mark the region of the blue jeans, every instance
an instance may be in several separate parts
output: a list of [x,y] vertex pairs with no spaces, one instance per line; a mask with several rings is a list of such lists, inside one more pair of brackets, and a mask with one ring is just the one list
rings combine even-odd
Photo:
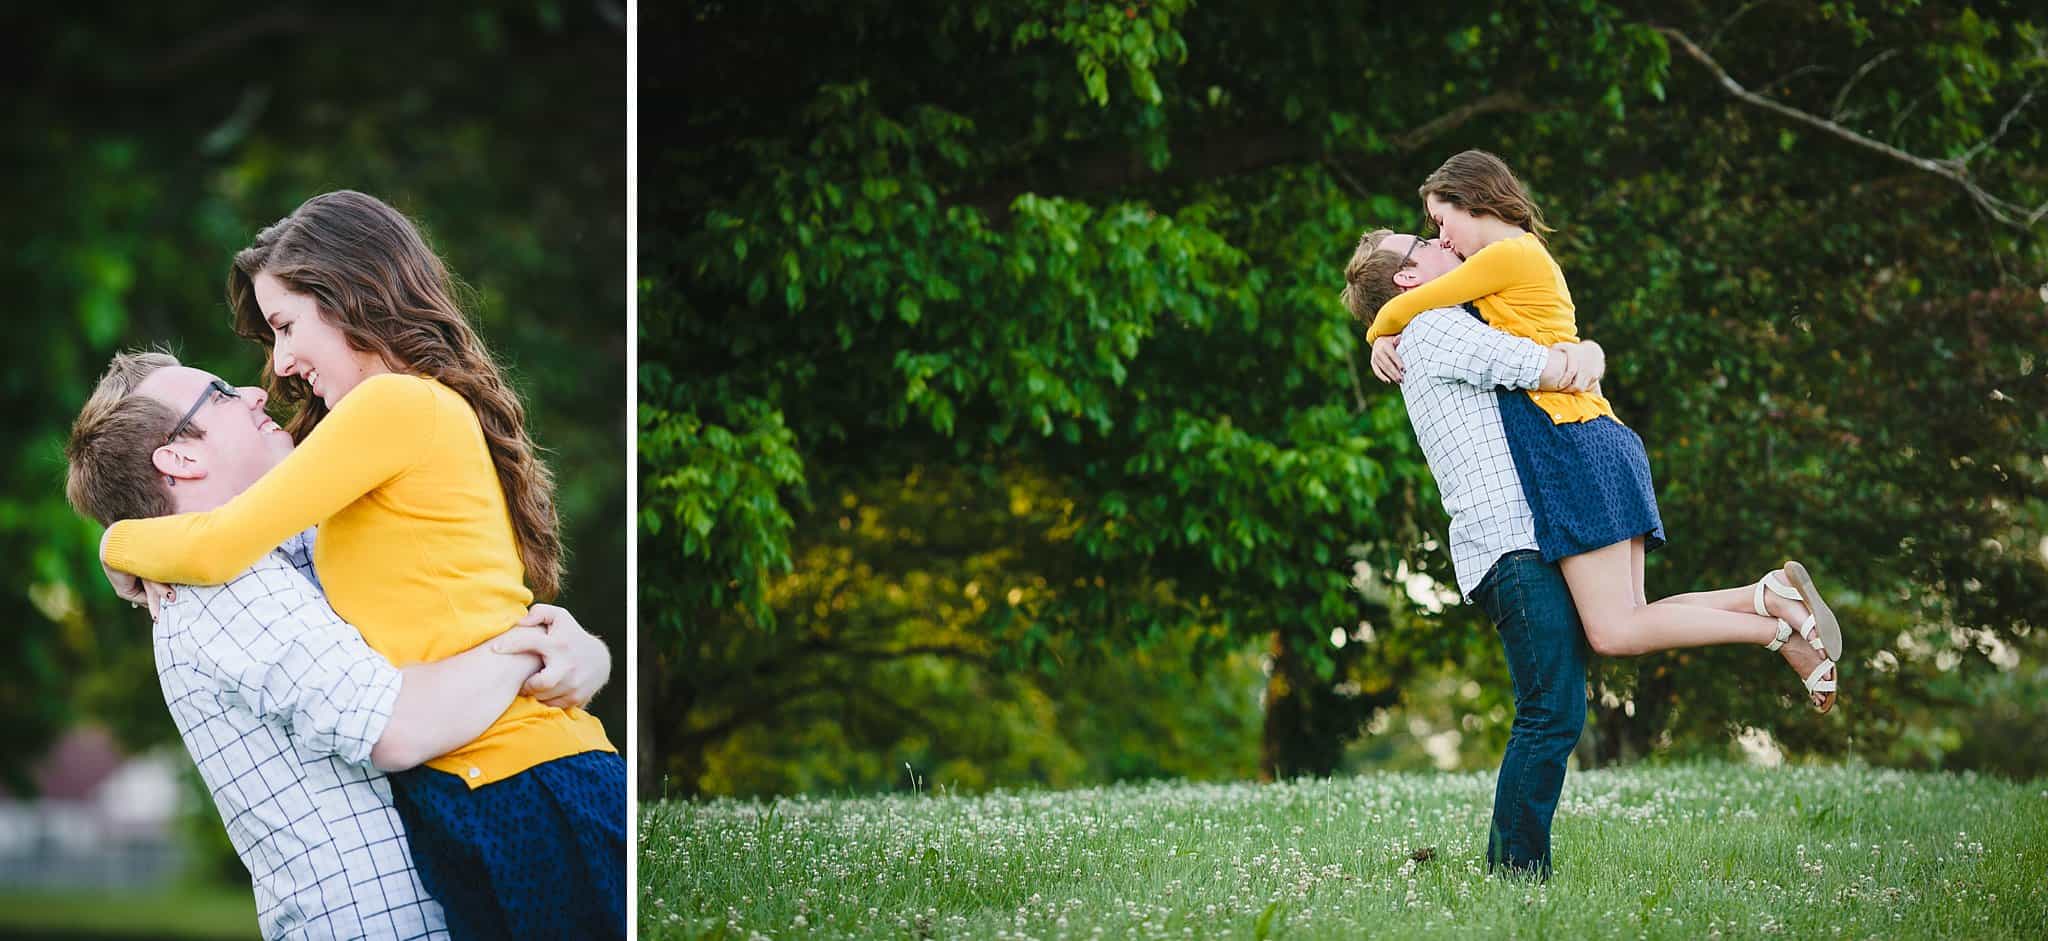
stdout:
[[1515,693],[1516,711],[1497,783],[1487,856],[1488,866],[1547,879],[1551,870],[1550,829],[1566,773],[1566,761],[1579,739],[1586,718],[1586,650],[1583,629],[1564,578],[1556,565],[1544,562],[1537,551],[1523,550],[1501,556],[1472,596],[1495,624],[1505,651]]

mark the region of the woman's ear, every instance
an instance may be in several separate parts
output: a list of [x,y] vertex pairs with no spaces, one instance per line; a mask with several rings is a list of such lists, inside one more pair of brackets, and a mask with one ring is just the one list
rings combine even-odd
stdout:
[[156,448],[152,453],[152,464],[156,471],[166,477],[173,487],[180,480],[199,480],[207,477],[207,470],[198,453],[185,442],[176,442]]

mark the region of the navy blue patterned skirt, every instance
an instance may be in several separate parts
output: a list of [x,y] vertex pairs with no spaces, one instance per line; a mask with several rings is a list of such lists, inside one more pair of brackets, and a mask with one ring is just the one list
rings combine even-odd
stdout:
[[1538,545],[1546,563],[1642,536],[1648,552],[1665,543],[1645,448],[1639,436],[1620,422],[1605,416],[1584,422],[1557,424],[1524,391],[1501,389],[1498,393],[1505,433],[1521,484],[1533,514]]
[[445,909],[450,932],[457,939],[625,939],[626,794],[624,761],[614,752],[591,751],[550,761],[472,791],[457,775],[422,766],[390,776],[395,804],[404,824],[423,886]]

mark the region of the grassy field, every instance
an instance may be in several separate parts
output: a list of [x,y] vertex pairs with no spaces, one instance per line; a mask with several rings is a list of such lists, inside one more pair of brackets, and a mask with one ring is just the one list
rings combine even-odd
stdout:
[[97,938],[202,939],[254,939],[260,937],[252,892],[245,883],[239,886],[206,885],[159,890],[140,895],[115,891],[37,891],[0,888],[0,937],[19,939],[44,938]]
[[640,938],[1283,938],[1402,936],[1688,938],[2048,938],[2048,783],[1851,768],[1689,766],[1575,773],[1568,779],[1554,834],[1555,876],[1547,885],[1486,877],[1481,863],[1493,784],[1491,774],[1403,774],[1262,785],[1153,784],[1072,791],[645,804],[641,810],[638,902]]

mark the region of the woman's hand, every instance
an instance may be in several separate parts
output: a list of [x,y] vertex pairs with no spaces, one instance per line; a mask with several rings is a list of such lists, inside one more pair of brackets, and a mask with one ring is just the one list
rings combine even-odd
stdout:
[[1370,360],[1374,375],[1385,382],[1398,383],[1402,380],[1404,373],[1404,365],[1397,351],[1400,338],[1398,334],[1379,338],[1373,342]]
[[117,596],[130,603],[132,607],[140,607],[149,600],[140,577],[113,568],[104,562],[106,542],[111,531],[110,527],[103,532],[99,545],[98,556],[101,561],[103,573]]
[[162,583],[148,580],[142,580],[141,584],[145,593],[150,614],[153,621],[160,617],[162,604],[167,601],[175,600],[175,590]]
[[103,561],[102,566],[103,572],[114,592],[122,599],[129,602],[133,607],[140,607],[149,600],[143,581],[140,577],[108,567]]
[[543,659],[543,668],[528,678],[522,692],[549,706],[564,709],[579,708],[588,704],[608,681],[612,663],[610,652],[602,640],[584,630],[569,612],[559,606],[536,604],[516,626],[544,628],[545,637],[520,638],[493,647],[500,653],[533,652]]

